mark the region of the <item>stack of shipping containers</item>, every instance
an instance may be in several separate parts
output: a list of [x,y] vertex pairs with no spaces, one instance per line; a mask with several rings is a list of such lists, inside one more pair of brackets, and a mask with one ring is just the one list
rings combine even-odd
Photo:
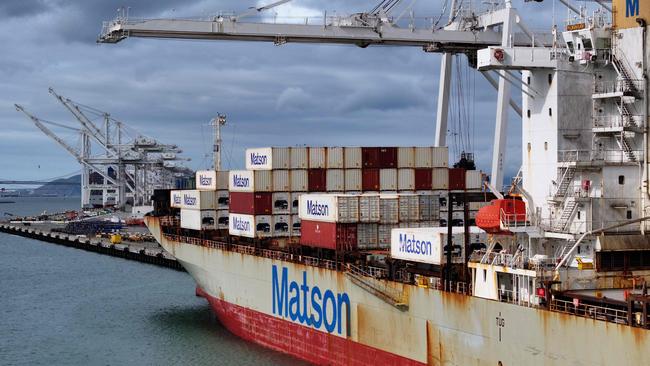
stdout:
[[[392,229],[415,227],[436,227],[441,221],[441,202],[445,204],[447,192],[452,189],[481,189],[480,172],[462,172],[464,179],[458,179],[460,170],[448,168],[448,148],[415,147],[270,147],[246,149],[246,169],[227,172],[201,171],[196,174],[196,190],[172,191],[172,207],[181,208],[181,227],[197,230],[228,229],[230,235],[252,238],[285,238],[306,245],[334,249],[340,246],[365,250],[390,248]],[[306,194],[327,203],[329,212],[320,218],[309,215],[300,198]]]
[[228,171],[198,171],[196,174],[196,189],[192,190],[175,190],[171,191],[171,207],[180,209],[180,216],[181,227],[185,229],[198,230],[210,230],[227,229],[228,225]]

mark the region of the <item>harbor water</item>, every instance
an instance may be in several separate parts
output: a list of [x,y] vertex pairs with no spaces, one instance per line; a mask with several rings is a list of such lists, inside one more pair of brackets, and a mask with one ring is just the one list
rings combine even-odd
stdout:
[[[141,263],[110,257],[0,233],[0,330],[0,364],[7,365],[293,365],[303,364],[294,359],[246,342],[232,335],[218,323],[204,299],[195,297],[193,280],[185,273]],[[37,214],[45,208],[52,212],[78,205],[78,199],[45,199],[53,202],[48,208],[34,199],[15,198],[14,214]]]

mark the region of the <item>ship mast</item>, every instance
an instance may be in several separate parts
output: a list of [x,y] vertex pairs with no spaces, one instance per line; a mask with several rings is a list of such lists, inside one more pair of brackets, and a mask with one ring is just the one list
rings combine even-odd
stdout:
[[211,120],[211,125],[214,129],[214,134],[213,157],[214,158],[213,165],[213,170],[217,171],[221,171],[221,146],[222,142],[221,135],[221,127],[226,124],[226,116],[218,113],[216,117]]

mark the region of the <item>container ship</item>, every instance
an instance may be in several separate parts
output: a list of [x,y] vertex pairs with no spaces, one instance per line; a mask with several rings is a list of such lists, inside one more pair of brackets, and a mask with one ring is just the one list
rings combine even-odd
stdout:
[[[99,41],[113,43],[128,37],[146,37],[315,43],[322,42],[373,45],[422,46],[427,52],[443,52],[442,76],[451,53],[462,52],[498,87],[497,123],[491,181],[501,183],[510,88],[521,89],[522,167],[507,189],[501,189],[473,168],[470,155],[450,167],[447,149],[439,133],[434,147],[275,147],[247,149],[245,171],[198,171],[195,190],[157,191],[154,196],[154,212],[144,220],[160,244],[178,259],[197,282],[197,294],[204,297],[225,327],[240,337],[318,365],[640,365],[649,363],[650,340],[647,283],[650,276],[650,244],[647,237],[649,210],[647,35],[650,6],[637,0],[596,1],[593,12],[568,0],[560,0],[573,14],[566,23],[541,36],[529,32],[510,1],[496,2],[485,12],[454,11],[447,26],[436,30],[397,26],[387,15],[387,6],[346,18],[323,18],[323,24],[250,23],[229,15],[197,20],[134,20],[123,17],[106,24]],[[439,111],[438,131],[446,131],[444,114]],[[442,77],[440,102],[444,105],[447,89]]]

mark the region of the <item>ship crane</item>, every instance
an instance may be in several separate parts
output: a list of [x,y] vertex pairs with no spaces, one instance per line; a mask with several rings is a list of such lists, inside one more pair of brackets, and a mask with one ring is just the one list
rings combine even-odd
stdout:
[[[217,15],[208,19],[130,19],[122,13],[113,21],[105,22],[97,43],[116,43],[130,37],[209,40],[252,41],[272,42],[276,45],[298,43],[356,45],[364,48],[370,46],[401,46],[422,48],[426,52],[443,53],[434,146],[445,146],[451,75],[451,54],[458,53],[474,54],[479,50],[491,46],[536,45],[542,47],[552,45],[552,39],[546,35],[533,35],[523,23],[509,0],[503,2],[504,6],[479,15],[463,13],[462,8],[456,0],[452,1],[449,24],[441,29],[436,29],[435,24],[425,27],[417,27],[412,15],[408,27],[402,27],[388,15],[401,0],[384,0],[371,11],[344,17],[323,15],[322,19],[310,22],[310,18],[301,24],[242,21],[243,17],[266,10],[286,2],[279,1],[265,7],[257,8],[238,16]],[[503,176],[503,163],[506,143],[507,119],[507,108],[509,104],[521,115],[521,108],[510,98],[510,86],[505,71],[498,71],[499,79],[495,80],[489,74],[483,73],[498,90],[497,116],[492,167],[492,180],[499,186]],[[521,33],[514,33],[514,26],[519,26]]]
[[[123,207],[128,204],[139,205],[147,204],[155,188],[173,188],[173,177],[185,174],[187,169],[173,162],[190,161],[178,155],[183,151],[176,145],[164,144],[152,138],[138,134],[134,137],[125,124],[110,117],[108,113],[77,103],[57,93],[50,87],[49,93],[68,110],[79,124],[78,128],[41,119],[28,112],[21,105],[16,105],[16,109],[24,114],[44,133],[71,154],[82,166],[81,172],[82,178],[82,206],[92,206],[99,205],[97,193],[101,193],[102,205],[112,205],[112,199],[116,207]],[[45,125],[48,124],[74,131],[80,135],[81,148],[73,147]],[[90,116],[91,114],[103,120],[103,127],[96,124]],[[92,146],[97,146],[102,150],[101,154],[91,155]],[[92,178],[93,173],[102,178],[102,182]]]

